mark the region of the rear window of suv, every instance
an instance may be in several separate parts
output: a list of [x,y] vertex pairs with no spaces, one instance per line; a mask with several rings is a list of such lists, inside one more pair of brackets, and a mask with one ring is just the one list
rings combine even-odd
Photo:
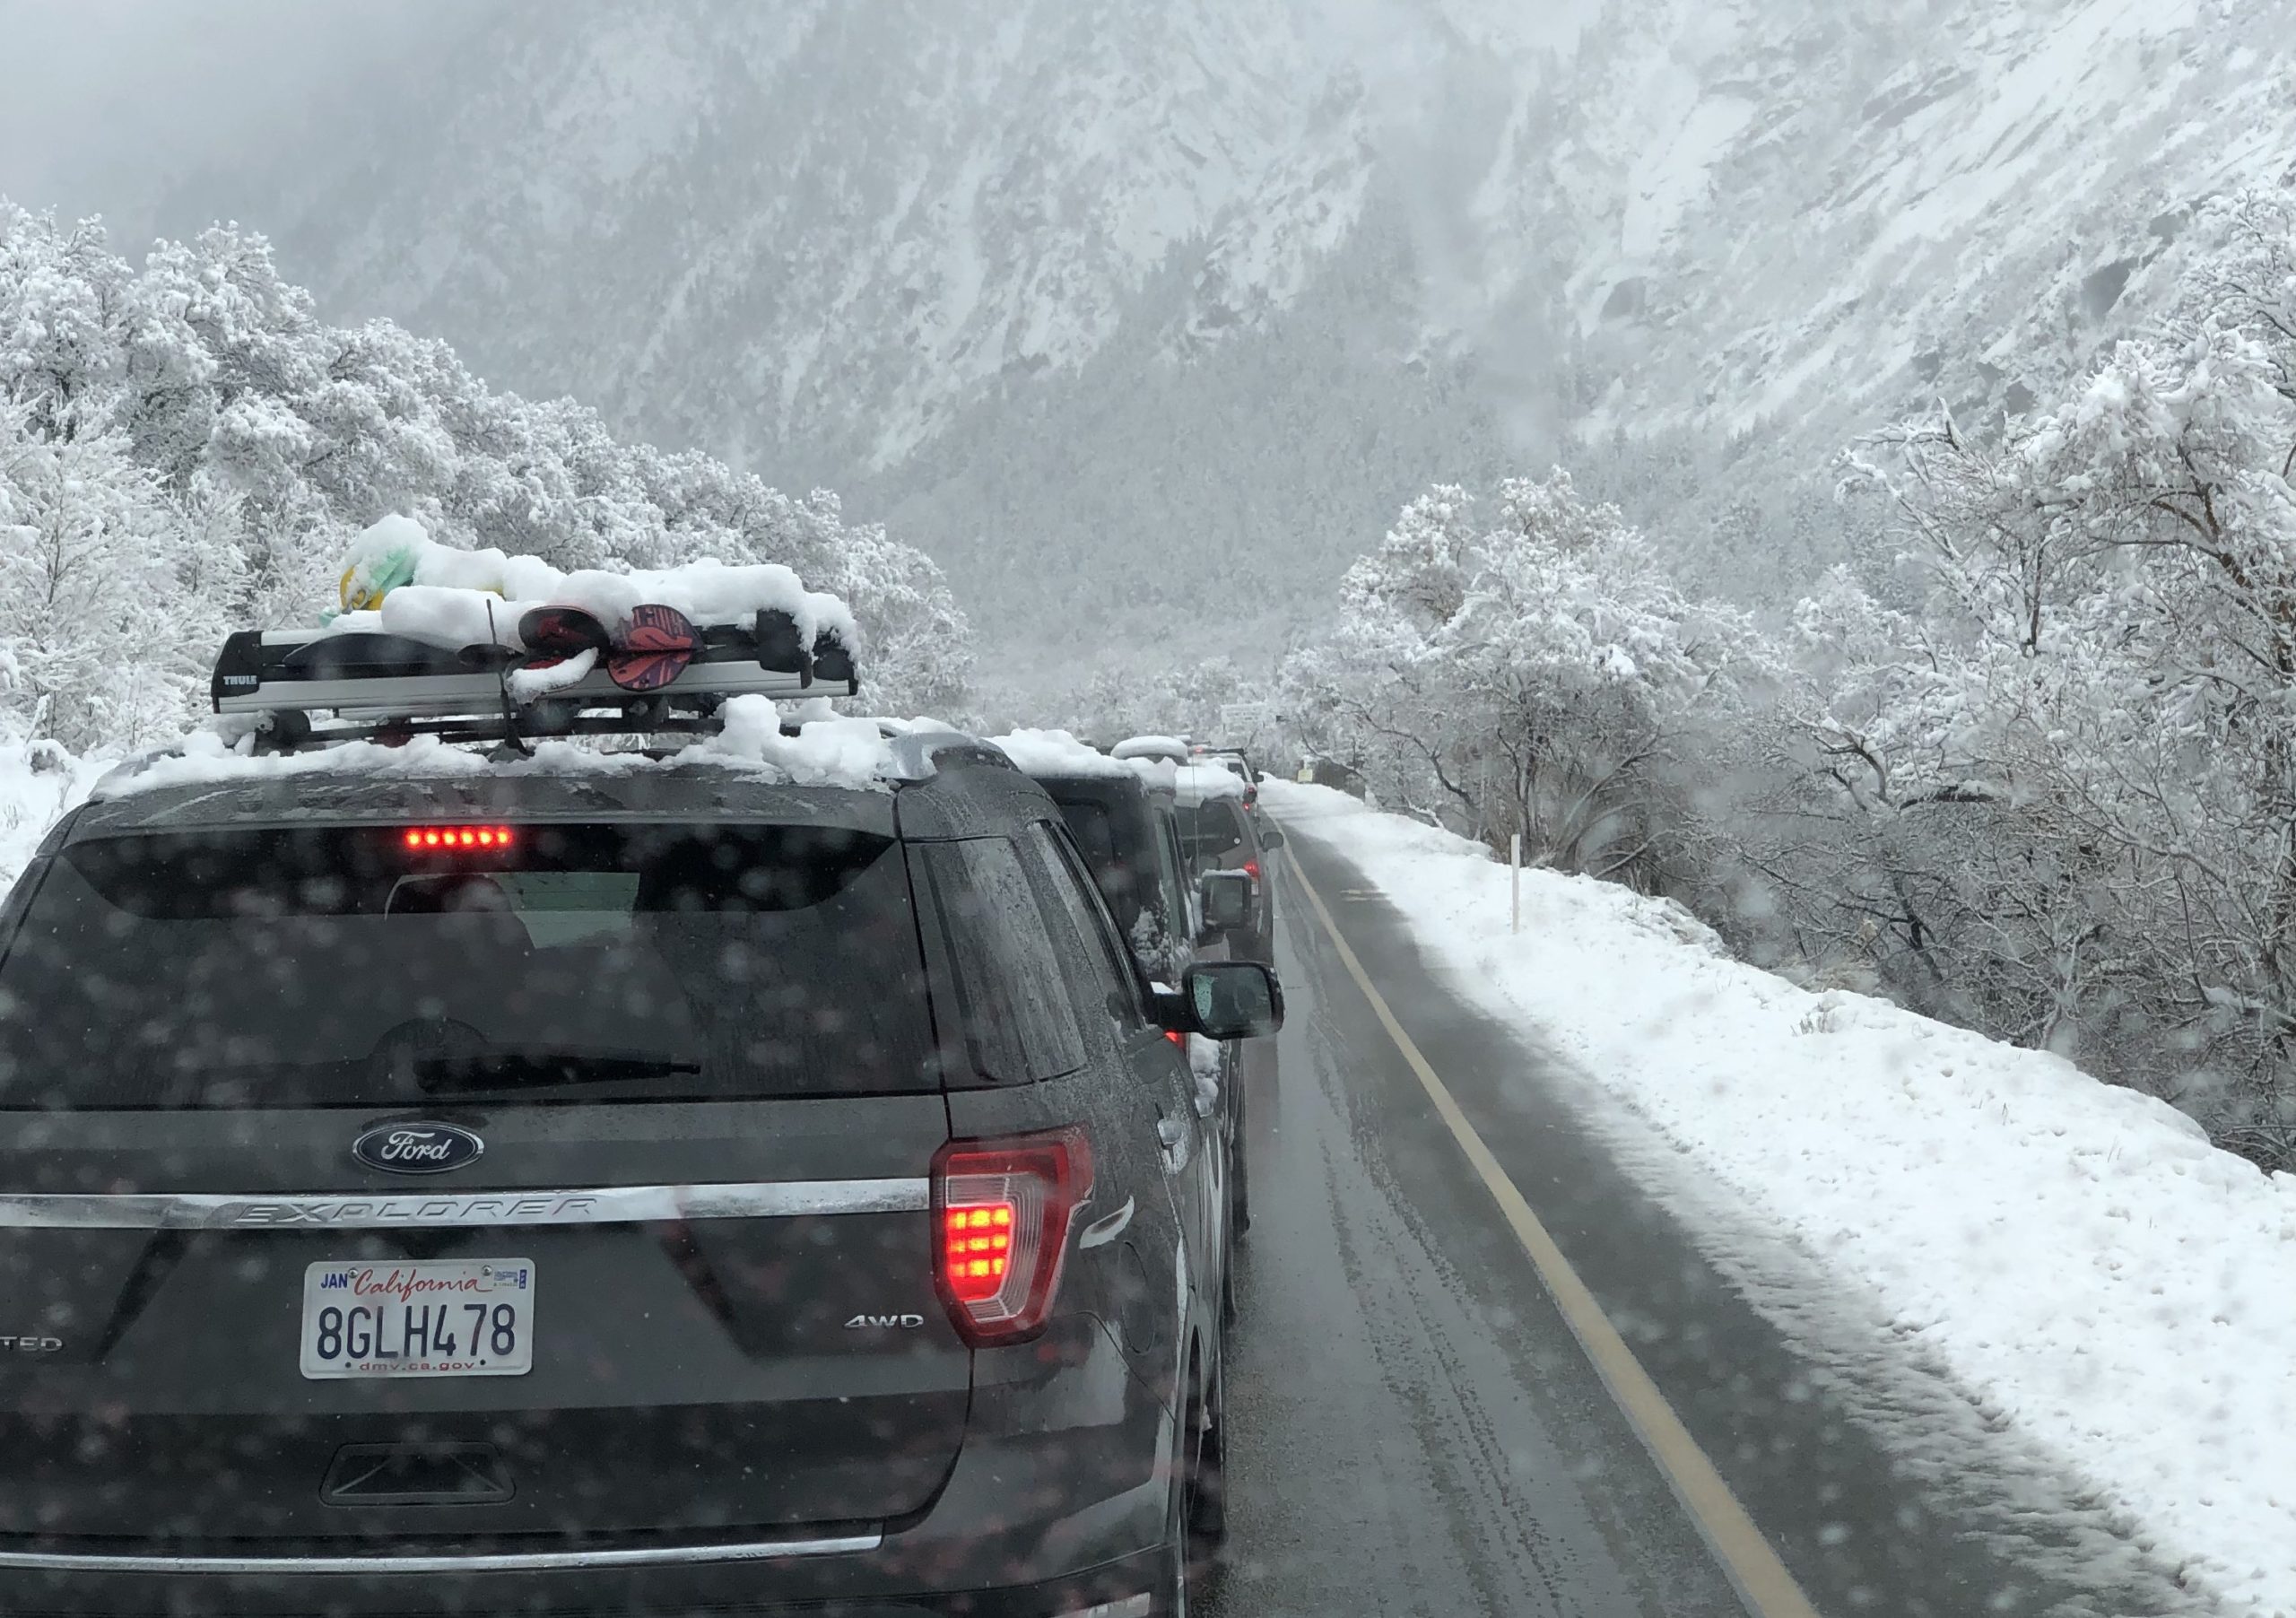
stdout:
[[512,849],[409,849],[400,828],[306,828],[119,837],[67,846],[48,863],[13,935],[0,942],[0,1109],[409,1107],[449,1100],[719,1100],[933,1089],[937,1083],[916,918],[900,848],[882,836],[815,826],[542,824],[517,827]]
[[1178,812],[1182,837],[1191,861],[1198,864],[1227,855],[1244,845],[1246,834],[1240,820],[1241,812],[1230,799],[1217,799],[1195,806],[1182,806]]

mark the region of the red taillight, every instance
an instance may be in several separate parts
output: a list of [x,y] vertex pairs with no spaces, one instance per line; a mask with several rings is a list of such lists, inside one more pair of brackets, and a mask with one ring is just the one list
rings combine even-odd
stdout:
[[513,846],[513,830],[508,826],[408,828],[402,836],[404,848],[411,851],[455,850],[497,850]]
[[1013,1229],[1021,1209],[1013,1200],[1000,1200],[990,1205],[951,1207],[944,1211],[943,1260],[955,1298],[969,1306],[995,1300],[1010,1273]]
[[1257,880],[1261,874],[1260,864],[1257,859],[1246,861],[1242,868],[1246,874],[1253,879]]
[[1167,1039],[1171,1042],[1177,1045],[1185,1045],[1186,1036],[1183,1032],[1176,1031],[1169,1031],[1166,1035]]
[[935,1155],[932,1171],[936,1283],[961,1335],[978,1346],[1023,1341],[1040,1333],[1049,1317],[1074,1211],[1091,1192],[1092,1157],[1084,1130],[1074,1127],[1006,1139],[951,1142]]

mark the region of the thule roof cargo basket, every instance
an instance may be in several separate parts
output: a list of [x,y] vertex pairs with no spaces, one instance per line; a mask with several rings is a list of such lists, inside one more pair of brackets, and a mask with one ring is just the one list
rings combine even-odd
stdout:
[[[619,642],[545,653],[487,641],[454,648],[400,634],[372,631],[249,630],[229,636],[213,669],[210,695],[216,713],[256,717],[270,744],[285,747],[336,736],[429,734],[466,739],[714,729],[717,711],[728,698],[748,695],[781,699],[852,697],[859,687],[853,653],[832,629],[806,638],[791,614],[768,609],[745,624],[693,626],[678,618],[674,635],[630,634]],[[313,715],[330,715],[337,723],[316,731]]]

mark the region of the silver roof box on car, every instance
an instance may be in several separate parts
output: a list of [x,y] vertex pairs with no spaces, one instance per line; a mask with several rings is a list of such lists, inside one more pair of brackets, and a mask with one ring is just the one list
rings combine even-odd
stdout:
[[715,731],[718,710],[730,697],[753,695],[778,699],[850,697],[859,685],[852,650],[831,630],[806,635],[790,614],[766,610],[744,624],[704,626],[694,631],[690,657],[640,689],[617,683],[603,657],[578,679],[519,700],[512,677],[534,661],[515,647],[485,643],[454,648],[385,632],[257,630],[233,633],[220,653],[211,682],[211,700],[217,714],[257,717],[263,744],[284,750],[323,741],[432,734],[451,740],[521,740],[527,737]]

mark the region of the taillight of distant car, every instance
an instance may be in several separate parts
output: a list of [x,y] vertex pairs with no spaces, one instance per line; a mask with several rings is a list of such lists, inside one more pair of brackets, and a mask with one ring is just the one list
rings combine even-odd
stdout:
[[951,1142],[936,1153],[931,1173],[936,1286],[961,1335],[977,1347],[1027,1341],[1042,1331],[1052,1311],[1074,1214],[1091,1190],[1092,1157],[1088,1136],[1080,1127],[1002,1139]]

